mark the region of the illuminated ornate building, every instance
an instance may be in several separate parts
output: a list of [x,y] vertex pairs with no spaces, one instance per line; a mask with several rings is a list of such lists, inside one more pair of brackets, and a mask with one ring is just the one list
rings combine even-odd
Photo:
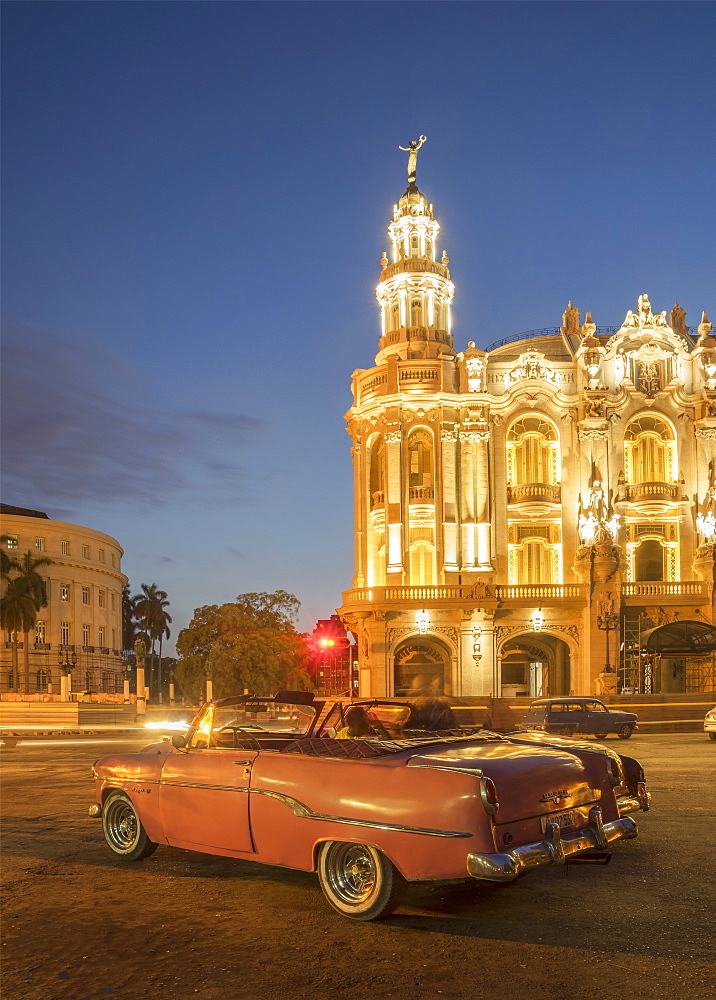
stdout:
[[[3,546],[11,558],[21,559],[27,551],[34,558],[48,557],[52,563],[39,569],[39,575],[47,581],[48,605],[38,611],[36,627],[29,635],[29,695],[49,691],[59,696],[62,673],[70,673],[72,690],[111,693],[122,692],[124,662],[122,656],[122,589],[128,579],[121,571],[122,548],[114,538],[93,529],[50,519],[44,512],[2,505]],[[0,692],[13,691],[12,648],[11,636],[6,633],[0,660]],[[24,693],[24,638],[21,634],[19,659],[20,687]]]
[[397,696],[419,693],[483,696],[708,690],[713,686],[712,656],[644,656],[645,633],[668,620],[713,621],[714,544],[716,533],[716,340],[705,312],[697,330],[688,330],[681,307],[655,314],[644,293],[618,328],[598,327],[569,303],[559,328],[528,331],[479,350],[472,341],[461,352],[455,349],[451,325],[452,283],[446,254],[438,251],[439,226],[430,203],[415,184],[415,145],[408,187],[396,206],[388,229],[391,253],[383,256],[377,294],[380,311],[380,338],[374,367],[353,373],[353,404],[346,417],[353,444],[355,528],[354,588],[344,593],[339,617],[358,639],[361,694]]

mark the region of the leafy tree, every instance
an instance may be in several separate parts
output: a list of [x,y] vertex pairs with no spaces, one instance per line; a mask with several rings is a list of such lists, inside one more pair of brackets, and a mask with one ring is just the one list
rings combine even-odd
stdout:
[[301,605],[294,595],[278,589],[275,593],[248,593],[239,595],[234,603],[196,608],[191,624],[179,633],[177,648],[180,658],[176,676],[185,694],[195,698],[200,697],[207,674],[211,674],[215,698],[247,691],[258,694],[269,694],[280,688],[309,690],[313,688],[308,668],[310,657],[305,637],[296,631],[294,623]]

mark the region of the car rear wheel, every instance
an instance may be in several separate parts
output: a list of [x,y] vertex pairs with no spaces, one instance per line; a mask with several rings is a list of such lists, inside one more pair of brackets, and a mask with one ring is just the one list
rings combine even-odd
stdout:
[[136,861],[150,856],[156,849],[158,845],[149,839],[132,802],[125,793],[119,792],[110,794],[104,806],[102,817],[104,835],[108,845],[113,852],[127,860]]
[[374,847],[356,843],[328,842],[322,845],[318,860],[318,874],[322,890],[331,906],[341,914],[361,920],[374,920],[388,915],[398,906],[406,887],[405,880],[389,859]]
[[571,737],[574,732],[574,727],[568,726],[560,726],[557,731],[557,735],[564,737]]
[[617,733],[619,738],[624,739],[629,739],[631,736],[633,731],[633,727],[628,724],[620,726]]

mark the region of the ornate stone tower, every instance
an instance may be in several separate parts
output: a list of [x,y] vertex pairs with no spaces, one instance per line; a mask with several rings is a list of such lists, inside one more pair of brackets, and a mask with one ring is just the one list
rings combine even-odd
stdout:
[[438,255],[439,226],[430,203],[416,185],[416,163],[423,136],[409,146],[408,183],[388,226],[392,260],[384,253],[376,292],[380,310],[380,339],[374,367],[353,373],[353,404],[346,417],[354,448],[355,571],[352,590],[344,592],[340,618],[358,639],[361,694],[381,696],[449,695],[502,697],[699,690],[715,672],[713,659],[687,664],[643,659],[643,635],[663,621],[678,619],[687,635],[694,619],[713,621],[716,512],[716,341],[705,313],[696,332],[686,327],[684,309],[654,314],[645,294],[619,327],[599,327],[569,302],[560,327],[523,332],[479,350],[473,342],[457,354],[451,331],[452,284],[446,254]]

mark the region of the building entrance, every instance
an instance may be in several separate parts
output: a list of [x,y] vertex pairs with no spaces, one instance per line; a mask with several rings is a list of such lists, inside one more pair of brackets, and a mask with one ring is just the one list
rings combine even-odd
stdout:
[[563,640],[544,634],[529,633],[512,639],[503,647],[501,673],[501,697],[522,696],[532,698],[570,694],[570,659],[569,648]]
[[394,661],[394,696],[399,697],[413,698],[418,697],[436,697],[450,693],[449,652],[439,641],[422,636],[409,639],[400,645],[396,651]]

